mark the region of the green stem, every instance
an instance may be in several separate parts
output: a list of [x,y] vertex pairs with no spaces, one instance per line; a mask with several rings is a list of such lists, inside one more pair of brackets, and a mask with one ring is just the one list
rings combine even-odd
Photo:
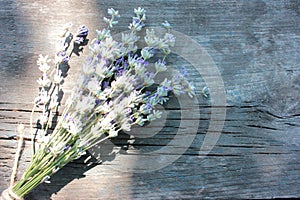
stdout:
[[[55,173],[53,169],[60,168],[61,168],[68,163],[76,158],[78,155],[76,143],[76,138],[72,137],[67,137],[65,143],[71,146],[71,148],[63,151],[61,154],[56,156],[51,153],[47,154],[46,156],[42,157],[42,160],[36,159],[32,160],[36,162],[31,163],[23,178],[13,187],[13,191],[20,197],[22,197],[34,188],[43,181],[43,180],[46,176],[50,176]],[[36,155],[40,154],[44,154],[43,151],[45,150],[40,150]]]

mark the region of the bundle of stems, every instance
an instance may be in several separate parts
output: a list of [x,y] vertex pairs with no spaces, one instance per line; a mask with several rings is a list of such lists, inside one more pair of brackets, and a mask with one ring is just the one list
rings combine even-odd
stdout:
[[[170,79],[166,78],[158,83],[154,80],[156,75],[169,69],[165,61],[166,56],[170,54],[170,48],[175,44],[175,37],[171,34],[169,22],[162,23],[166,29],[165,35],[161,38],[157,36],[153,30],[147,30],[144,39],[147,45],[138,51],[136,43],[141,39],[136,35],[145,25],[146,14],[143,8],[134,9],[135,16],[129,26],[130,32],[122,34],[121,42],[116,42],[109,31],[117,24],[116,18],[120,17],[119,12],[113,9],[108,9],[109,18],[103,18],[107,25],[102,31],[97,30],[97,37],[89,44],[90,55],[84,64],[81,73],[60,117],[51,134],[49,132],[49,127],[53,126],[51,117],[60,104],[58,96],[63,78],[63,74],[60,68],[62,64],[67,63],[70,58],[66,53],[68,46],[65,39],[59,44],[59,50],[55,58],[56,69],[54,73],[54,81],[50,81],[48,72],[50,68],[48,57],[40,55],[38,62],[39,67],[43,74],[42,78],[38,81],[40,85],[40,95],[35,100],[35,107],[43,110],[40,121],[42,128],[41,141],[38,150],[34,152],[31,162],[21,178],[8,190],[13,198],[22,198],[39,184],[48,180],[57,171],[70,162],[84,155],[87,150],[104,140],[117,136],[121,130],[130,131],[132,125],[137,124],[142,126],[147,122],[160,118],[162,113],[154,108],[159,104],[163,104],[170,99],[168,97],[171,92],[178,96],[185,93],[193,97],[193,86],[187,81],[185,72],[176,74]],[[79,30],[74,44],[83,45],[89,30],[83,25]],[[63,36],[70,39],[69,30],[71,26],[66,26]],[[154,69],[150,70],[150,62],[154,63]],[[159,59],[154,55],[161,55]]]

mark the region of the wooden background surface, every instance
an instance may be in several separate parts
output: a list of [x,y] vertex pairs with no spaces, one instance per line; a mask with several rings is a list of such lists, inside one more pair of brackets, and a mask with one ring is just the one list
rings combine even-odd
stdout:
[[[15,138],[17,124],[22,121],[27,127],[32,102],[37,93],[36,80],[40,75],[35,63],[39,53],[53,55],[56,32],[67,22],[73,22],[75,27],[85,23],[91,30],[99,29],[104,26],[102,19],[110,7],[118,9],[123,17],[120,22],[116,32],[126,29],[134,7],[142,6],[147,9],[147,26],[157,26],[166,19],[173,25],[174,29],[192,38],[208,51],[219,69],[225,86],[227,106],[227,115],[222,134],[211,152],[204,158],[198,153],[210,120],[210,100],[198,95],[201,119],[197,135],[189,149],[176,161],[164,168],[153,172],[139,173],[120,172],[109,167],[115,163],[113,159],[107,160],[101,164],[86,165],[83,158],[73,162],[52,177],[50,184],[42,184],[28,195],[27,199],[165,199],[242,198],[300,197],[300,32],[300,2],[296,0],[284,1],[253,0],[249,1],[219,0],[221,1],[201,0],[121,1],[68,0],[64,1],[22,0],[0,0],[0,120],[0,193],[8,186],[17,142]],[[19,176],[30,159],[29,143],[26,142],[21,161]],[[70,88],[80,66],[75,65],[70,70],[64,86],[66,90]],[[144,148],[150,148],[158,144],[151,140]],[[89,39],[96,35],[92,30]],[[81,58],[74,57],[74,64]],[[133,145],[129,148],[137,148]]]

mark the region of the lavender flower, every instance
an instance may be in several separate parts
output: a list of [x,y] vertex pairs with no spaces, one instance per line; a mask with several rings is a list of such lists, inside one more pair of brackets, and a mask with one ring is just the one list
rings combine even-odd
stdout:
[[79,45],[83,44],[88,34],[89,30],[85,25],[83,25],[78,28],[78,29],[74,43],[77,43],[75,44]]
[[172,28],[168,21],[166,21],[162,23],[162,26],[168,30],[170,30]]
[[119,12],[113,9],[114,8],[109,8],[111,9],[108,9],[108,13],[111,17],[110,19],[105,17],[103,18],[104,22],[108,25],[108,28],[114,28],[112,27],[118,23],[119,22],[115,20],[115,18],[119,18],[120,17]]
[[50,65],[48,64],[51,60],[52,59],[48,59],[48,55],[44,56],[41,54],[40,53],[39,58],[37,61],[37,65],[38,65],[41,72],[46,73],[49,71],[50,67]]
[[[122,41],[117,43],[111,35],[109,30],[118,23],[115,18],[120,17],[119,12],[113,9],[108,9],[109,18],[104,18],[107,28],[97,32],[97,37],[89,44],[90,55],[85,63],[70,96],[66,102],[65,108],[51,135],[47,134],[50,119],[53,111],[58,109],[59,101],[58,95],[63,79],[61,66],[71,58],[67,53],[69,45],[63,39],[58,42],[55,58],[54,81],[50,81],[48,73],[50,69],[48,56],[40,56],[38,62],[39,67],[44,75],[37,81],[41,87],[40,95],[35,100],[35,105],[43,110],[41,121],[44,126],[44,134],[40,148],[33,156],[32,161],[19,182],[15,184],[12,190],[17,196],[22,197],[41,182],[48,181],[50,176],[69,162],[85,154],[86,150],[106,139],[116,137],[121,130],[130,131],[132,125],[137,124],[143,126],[145,122],[149,122],[160,118],[162,113],[154,109],[156,105],[163,104],[169,100],[168,94],[172,91],[176,96],[187,92],[192,98],[194,94],[192,85],[186,80],[187,73],[184,69],[182,74],[177,74],[170,80],[166,78],[160,83],[156,85],[154,79],[160,73],[169,69],[165,60],[175,42],[175,37],[168,31],[163,38],[158,37],[153,30],[147,30],[144,39],[147,45],[138,53],[136,43],[140,38],[135,34],[145,26],[146,11],[140,7],[134,10],[135,15],[129,25],[130,33],[122,34]],[[83,45],[89,31],[86,26],[80,26],[74,41],[75,46]],[[161,51],[165,55],[154,62],[155,74],[149,69],[149,62],[156,59],[154,55]],[[70,31],[70,24],[64,28],[64,38]],[[169,30],[170,26],[166,21],[164,26]]]

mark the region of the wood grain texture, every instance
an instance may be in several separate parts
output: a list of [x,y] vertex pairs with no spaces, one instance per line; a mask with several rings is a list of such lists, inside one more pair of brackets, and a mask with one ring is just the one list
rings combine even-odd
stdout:
[[[300,4],[298,0],[282,1],[269,1],[265,0],[245,1],[224,0],[216,1],[205,0],[139,1],[83,1],[0,0],[0,118],[0,193],[8,187],[16,146],[16,125],[21,122],[28,126],[32,102],[37,93],[36,80],[40,75],[35,63],[39,53],[53,55],[56,35],[61,26],[67,22],[73,22],[75,27],[85,23],[92,31],[104,27],[102,19],[106,14],[108,8],[112,7],[120,11],[122,17],[116,32],[126,30],[134,7],[143,6],[147,11],[147,26],[157,26],[166,19],[173,25],[174,29],[190,37],[206,49],[220,71],[225,86],[227,106],[227,114],[222,134],[212,151],[205,157],[198,153],[211,119],[211,99],[200,96],[200,91],[205,85],[201,76],[193,71],[190,65],[191,77],[197,87],[200,115],[200,123],[197,134],[188,150],[176,161],[160,170],[144,173],[125,173],[113,169],[114,157],[109,146],[103,149],[104,158],[101,164],[94,163],[88,166],[84,162],[86,156],[69,164],[51,178],[51,184],[42,184],[28,195],[28,199],[188,199],[300,197],[300,55]],[[130,155],[132,148],[148,151],[167,145],[174,136],[179,117],[176,112],[177,102],[168,104],[172,113],[168,116],[169,122],[165,128],[167,134],[145,139],[128,145],[125,134],[114,141],[116,147],[122,148]],[[67,96],[78,71],[82,57],[73,58],[64,87]],[[30,144],[26,140],[18,175],[20,176],[30,160]],[[171,58],[169,62],[187,64],[185,61]],[[89,38],[95,37],[95,32],[91,31]],[[133,166],[135,161],[128,160]]]

